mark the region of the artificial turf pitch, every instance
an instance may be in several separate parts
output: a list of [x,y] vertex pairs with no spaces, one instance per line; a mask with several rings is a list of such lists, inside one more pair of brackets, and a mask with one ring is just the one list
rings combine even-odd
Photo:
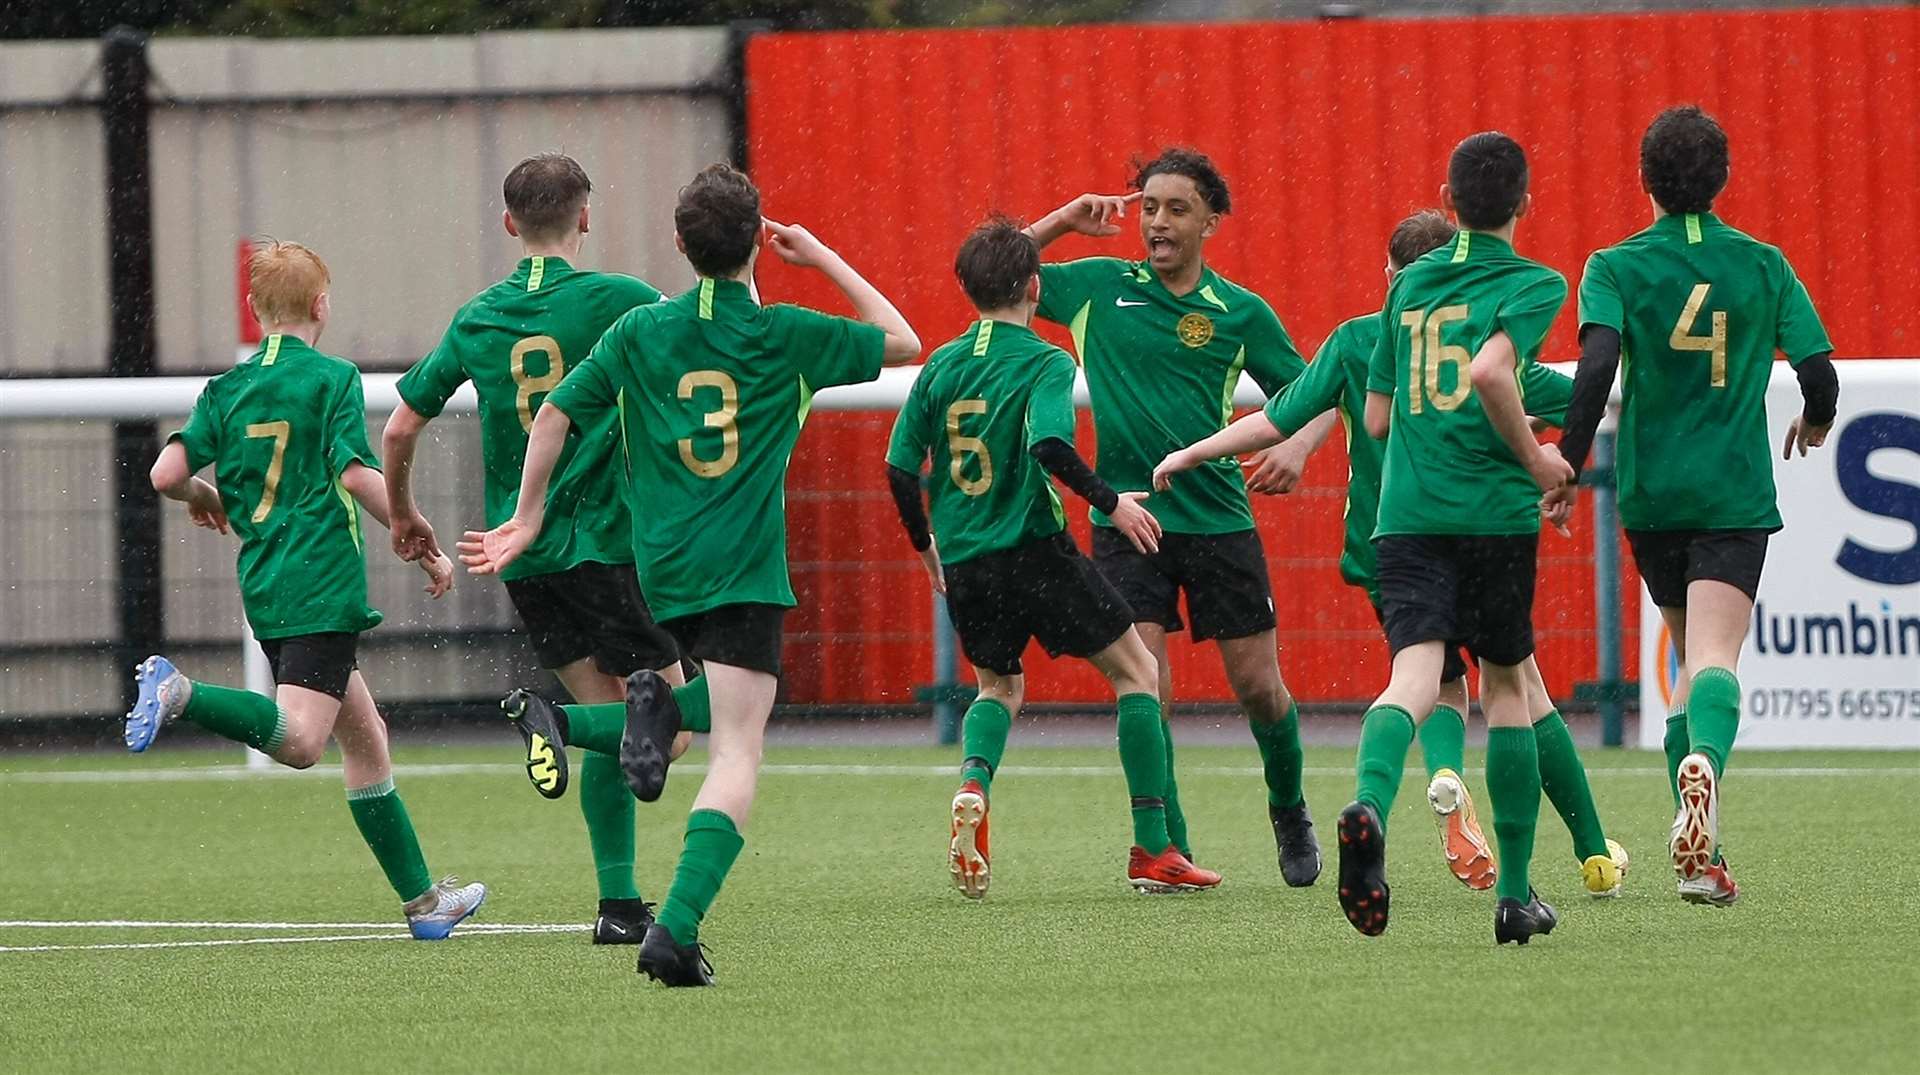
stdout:
[[[1216,893],[1139,897],[1124,884],[1128,800],[1112,751],[1022,747],[1019,727],[993,798],[993,891],[983,904],[963,900],[947,881],[945,816],[957,755],[930,749],[773,748],[743,855],[704,930],[721,987],[668,992],[635,974],[633,948],[590,947],[584,932],[459,933],[445,944],[397,940],[398,906],[354,832],[337,775],[220,778],[232,753],[160,746],[151,756],[16,753],[0,761],[0,920],[279,923],[296,929],[1,926],[0,975],[0,1068],[9,1071],[912,1071],[1789,1072],[1910,1070],[1920,1046],[1920,863],[1909,854],[1920,817],[1920,758],[1913,754],[1738,753],[1723,795],[1723,832],[1743,897],[1731,910],[1681,905],[1664,852],[1670,798],[1656,754],[1588,751],[1607,828],[1635,857],[1623,897],[1596,904],[1582,893],[1564,829],[1543,807],[1534,883],[1563,916],[1557,932],[1523,948],[1493,946],[1490,894],[1467,892],[1443,870],[1415,759],[1388,826],[1394,918],[1383,938],[1362,938],[1344,921],[1333,898],[1333,818],[1352,792],[1350,749],[1309,748],[1308,793],[1329,863],[1317,887],[1292,891],[1278,877],[1252,746],[1182,748],[1182,788],[1198,859],[1227,875]],[[399,780],[434,871],[487,881],[493,892],[472,927],[588,922],[595,894],[577,805],[539,800],[513,766],[510,735],[496,749],[398,746]],[[640,816],[640,887],[650,900],[664,894],[698,772],[690,764]],[[215,941],[245,944],[41,951],[21,947]],[[306,923],[368,923],[381,928],[307,928]]]

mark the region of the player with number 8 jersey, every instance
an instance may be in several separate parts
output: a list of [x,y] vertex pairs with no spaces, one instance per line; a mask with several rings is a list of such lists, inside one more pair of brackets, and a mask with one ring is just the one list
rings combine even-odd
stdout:
[[[617,761],[627,677],[644,671],[662,673],[691,699],[701,698],[705,685],[682,686],[679,649],[652,617],[632,566],[632,526],[618,475],[621,449],[617,424],[610,413],[583,423],[562,449],[545,507],[553,520],[525,555],[502,572],[502,581],[541,665],[553,673],[578,705],[556,707],[530,691],[515,691],[502,705],[524,744],[524,766],[535,791],[549,800],[564,797],[570,785],[568,745],[584,749],[578,800],[592,849],[599,903],[592,939],[595,944],[638,944],[651,918],[635,882],[635,803]],[[633,276],[575,268],[589,232],[591,182],[580,163],[562,154],[540,154],[519,162],[503,180],[504,230],[519,241],[523,255],[512,274],[473,297],[456,313],[437,347],[412,367],[397,384],[401,400],[384,433],[396,553],[410,558],[435,542],[411,492],[418,437],[462,384],[471,381],[478,400],[485,517],[489,527],[509,519],[515,510],[533,416],[571,366],[583,360],[608,326],[632,309],[659,301],[659,291]]]

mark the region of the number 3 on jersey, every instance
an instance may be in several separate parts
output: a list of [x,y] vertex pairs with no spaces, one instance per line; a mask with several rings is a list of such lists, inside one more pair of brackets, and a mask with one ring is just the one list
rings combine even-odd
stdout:
[[703,424],[707,430],[717,430],[721,435],[721,450],[717,458],[704,458],[695,450],[695,438],[691,436],[678,440],[677,445],[682,462],[695,476],[710,479],[724,475],[737,464],[739,456],[739,433],[737,423],[739,401],[737,383],[728,373],[716,370],[698,370],[685,373],[678,383],[677,397],[691,402],[702,389],[717,392],[719,407],[706,411]]
[[[1471,392],[1471,365],[1473,355],[1463,346],[1442,344],[1441,338],[1442,326],[1468,319],[1468,305],[1461,304],[1434,309],[1430,314],[1425,309],[1402,312],[1401,321],[1408,331],[1410,347],[1408,411],[1412,414],[1423,413],[1423,394],[1438,411],[1450,412],[1458,408]],[[1443,365],[1455,366],[1453,387],[1443,394],[1440,389],[1440,372]]]
[[1725,388],[1726,384],[1728,317],[1726,311],[1712,311],[1710,320],[1711,330],[1709,335],[1694,335],[1693,331],[1712,285],[1700,282],[1694,286],[1670,336],[1669,347],[1676,352],[1693,351],[1708,351],[1711,357],[1710,386],[1714,388]]
[[[955,401],[948,409],[945,422],[950,452],[949,474],[956,486],[967,496],[981,496],[991,488],[993,481],[993,467],[988,447],[982,439],[960,433],[960,421],[966,415],[985,415],[988,410],[987,401],[978,398]],[[964,472],[963,463],[965,454],[976,456],[979,466],[979,478],[968,478]]]

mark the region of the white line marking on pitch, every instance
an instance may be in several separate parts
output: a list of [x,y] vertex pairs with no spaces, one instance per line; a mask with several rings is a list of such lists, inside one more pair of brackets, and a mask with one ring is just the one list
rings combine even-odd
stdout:
[[[29,784],[148,783],[338,777],[341,771],[337,765],[304,769],[249,770],[239,765],[173,769],[72,770],[0,772],[0,782]],[[764,775],[887,777],[951,776],[955,769],[947,765],[847,764],[772,764],[760,768]],[[1920,775],[1920,767],[1827,767],[1805,766],[1773,767],[1750,766],[1741,768],[1741,778],[1910,777]],[[521,773],[525,767],[517,764],[452,763],[393,766],[397,777],[421,777]],[[1009,774],[1073,777],[1120,777],[1123,771],[1116,765],[1008,765],[998,771]],[[1182,766],[1180,775],[1242,777],[1262,774],[1258,766]],[[1587,770],[1590,778],[1621,777],[1647,778],[1659,771],[1651,765],[1642,768],[1598,767]],[[1350,767],[1307,767],[1305,775],[1315,777],[1351,776]],[[675,767],[684,773],[703,774],[707,768],[703,763],[686,763]]]
[[[337,930],[406,929],[405,924],[389,922],[318,923],[122,920],[109,920],[0,920],[0,928],[56,929],[61,928],[296,930]],[[462,929],[482,929],[505,932],[551,932],[584,930],[591,927],[578,924],[544,923],[520,924],[469,921]]]
[[[193,948],[278,944],[404,940],[412,939],[409,933],[402,931],[358,934],[338,934],[315,936],[228,938],[208,940],[17,946],[0,946],[0,953],[130,950]],[[510,936],[537,933],[576,932],[584,927],[577,926],[513,927],[506,928],[471,925],[461,927],[457,936]]]

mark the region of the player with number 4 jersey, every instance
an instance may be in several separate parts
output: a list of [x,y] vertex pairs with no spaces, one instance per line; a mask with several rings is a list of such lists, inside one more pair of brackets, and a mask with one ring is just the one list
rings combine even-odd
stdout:
[[[597,944],[639,944],[652,915],[635,885],[635,804],[616,761],[623,718],[601,719],[581,707],[622,700],[628,675],[651,669],[681,685],[678,648],[653,621],[633,568],[632,527],[618,478],[622,449],[618,426],[610,415],[581,426],[562,451],[546,502],[554,523],[501,577],[538,659],[582,706],[557,707],[530,692],[515,692],[503,706],[523,741],[525,770],[536,791],[548,799],[563,797],[570,785],[566,745],[585,749],[579,800],[592,852],[600,902],[591,941]],[[630,310],[659,301],[658,291],[634,277],[575,268],[589,229],[591,181],[576,160],[560,154],[541,154],[518,163],[505,178],[503,229],[519,241],[524,254],[512,275],[477,294],[457,312],[436,348],[412,367],[397,383],[401,402],[386,427],[387,485],[395,513],[393,550],[404,559],[438,551],[436,537],[413,497],[412,478],[418,438],[459,387],[471,381],[478,399],[485,519],[490,527],[513,515],[533,415],[572,365],[582,362],[608,326]],[[683,692],[690,712],[703,712],[704,683]]]
[[[1728,138],[1714,119],[1694,106],[1663,111],[1642,137],[1640,171],[1656,217],[1650,227],[1589,257],[1579,290],[1582,354],[1562,450],[1576,471],[1583,466],[1617,368],[1622,368],[1617,468],[1621,519],[1639,571],[1683,658],[1681,670],[1664,741],[1676,810],[1669,847],[1683,900],[1725,906],[1738,897],[1718,840],[1719,787],[1738,728],[1743,696],[1735,673],[1764,564],[1768,536],[1782,527],[1773,475],[1765,400],[1776,352],[1784,354],[1799,380],[1805,406],[1786,428],[1784,457],[1822,445],[1836,413],[1839,386],[1829,341],[1808,294],[1782,253],[1721,221],[1711,210],[1729,175]],[[1569,483],[1551,498],[1570,505],[1575,488]]]

